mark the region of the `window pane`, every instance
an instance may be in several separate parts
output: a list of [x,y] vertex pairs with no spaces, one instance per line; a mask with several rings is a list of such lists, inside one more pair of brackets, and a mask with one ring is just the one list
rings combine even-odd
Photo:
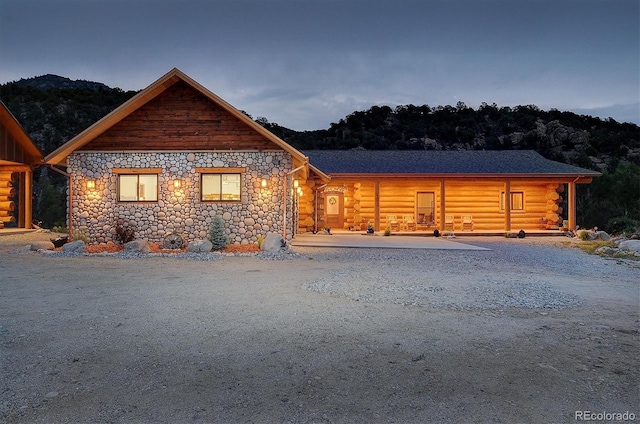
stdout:
[[[510,210],[524,210],[523,199],[523,192],[510,192]],[[500,210],[505,210],[505,193],[501,191],[500,206]]]
[[240,174],[222,174],[222,192],[223,200],[240,201]]
[[119,201],[138,201],[138,175],[119,175]]
[[523,193],[519,192],[513,192],[515,193],[511,193],[511,208],[514,210],[523,210]]
[[201,177],[202,184],[201,185],[201,201],[212,201],[221,200],[220,186],[221,176],[220,174],[203,174]]
[[153,175],[139,175],[139,187],[138,191],[139,195],[139,201],[157,201],[157,175]]

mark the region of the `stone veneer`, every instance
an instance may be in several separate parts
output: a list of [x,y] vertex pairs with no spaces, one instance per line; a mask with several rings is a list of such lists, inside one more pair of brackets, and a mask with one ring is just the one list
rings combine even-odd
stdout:
[[[135,226],[137,237],[160,243],[166,235],[176,232],[188,241],[207,238],[212,220],[215,215],[222,215],[230,243],[245,244],[256,242],[259,235],[265,236],[269,232],[282,233],[284,206],[284,181],[291,187],[291,179],[285,174],[292,169],[292,157],[284,151],[261,152],[88,152],[76,151],[68,157],[68,172],[72,177],[72,215],[74,231],[81,231],[88,235],[92,244],[103,243],[113,240],[114,227],[119,220],[127,220]],[[161,168],[162,172],[158,176],[158,202],[117,202],[117,174],[112,173],[114,168]],[[200,202],[200,175],[195,168],[246,168],[241,178],[241,202]],[[287,238],[291,237],[291,205],[290,190],[287,190]],[[96,180],[95,190],[88,190],[85,182],[90,179]],[[181,188],[175,189],[172,182],[177,178],[181,180]],[[261,187],[261,181],[265,177],[268,182],[266,189]]]

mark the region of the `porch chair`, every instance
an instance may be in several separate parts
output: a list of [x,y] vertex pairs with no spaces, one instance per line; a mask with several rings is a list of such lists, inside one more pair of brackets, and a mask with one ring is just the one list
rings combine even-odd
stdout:
[[413,215],[404,215],[403,219],[405,227],[408,230],[415,231],[417,226],[416,222]]
[[463,215],[462,218],[462,231],[464,231],[465,227],[466,226],[470,227],[470,230],[473,231],[473,223],[472,216],[470,215]]
[[453,230],[454,232],[454,216],[452,215],[446,215],[445,218],[445,222],[444,229],[447,230],[449,226],[452,232]]
[[395,215],[388,215],[387,218],[387,224],[388,228],[392,231],[399,231],[400,229],[400,223]]

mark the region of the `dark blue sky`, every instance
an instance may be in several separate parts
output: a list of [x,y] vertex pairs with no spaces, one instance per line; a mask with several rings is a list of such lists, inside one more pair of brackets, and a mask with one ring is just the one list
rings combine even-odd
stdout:
[[0,83],[51,73],[75,79],[98,81],[121,89],[142,89],[176,66],[213,92],[252,115],[298,130],[325,128],[352,112],[383,104],[455,105],[459,100],[476,109],[482,102],[508,106],[534,104],[544,109],[554,108],[640,124],[640,8],[638,0],[187,0],[0,0]]

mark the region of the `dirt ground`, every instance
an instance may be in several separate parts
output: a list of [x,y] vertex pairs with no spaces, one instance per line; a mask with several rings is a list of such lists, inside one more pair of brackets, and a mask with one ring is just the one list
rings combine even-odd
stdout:
[[[587,255],[577,249],[526,240],[519,243],[512,256],[502,253],[504,240],[477,242],[493,251],[406,252],[401,249],[383,251],[383,259],[366,260],[370,251],[299,249],[300,257],[275,262],[252,257],[230,257],[208,262],[161,257],[129,259],[93,256],[54,258],[35,252],[15,251],[35,238],[48,239],[47,233],[0,237],[0,423],[415,423],[434,422],[553,423],[575,422],[576,413],[631,413],[639,420],[639,351],[640,269],[634,264]],[[441,298],[454,286],[499,287],[508,298],[506,283],[521,276],[576,300],[575,304],[560,308],[512,307],[449,307],[446,303],[418,306],[308,290],[309,283],[336,278],[349,270],[363,270],[346,274],[351,281],[366,271],[424,278],[425,287],[438,287]],[[564,264],[551,266],[526,262],[539,253],[560,258]],[[410,255],[423,255],[424,260],[405,260]]]

